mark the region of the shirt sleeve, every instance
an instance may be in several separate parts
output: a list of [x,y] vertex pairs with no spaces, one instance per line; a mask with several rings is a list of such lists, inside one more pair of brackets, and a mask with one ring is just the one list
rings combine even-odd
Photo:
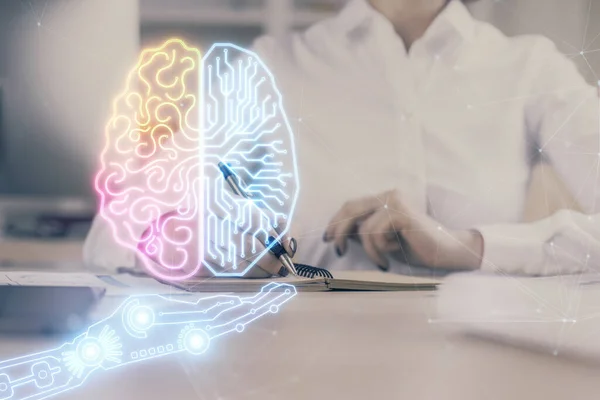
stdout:
[[542,157],[552,165],[583,212],[561,211],[541,221],[529,224],[511,224],[477,227],[484,239],[484,255],[482,263],[482,270],[514,274],[546,275],[584,272],[595,267],[600,267],[600,134],[599,96],[597,89],[586,83],[573,62],[559,52],[549,40],[539,40],[531,57],[531,94],[525,108],[526,121],[531,137]]
[[124,267],[133,268],[135,265],[135,252],[133,249],[120,245],[115,239],[111,228],[108,222],[98,213],[94,219],[92,226],[86,238],[83,249],[83,258],[85,267],[102,268],[110,271],[114,271],[119,267]]

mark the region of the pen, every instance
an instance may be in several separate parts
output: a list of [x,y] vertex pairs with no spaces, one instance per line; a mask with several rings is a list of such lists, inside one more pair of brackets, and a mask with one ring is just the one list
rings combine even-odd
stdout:
[[[277,232],[269,232],[269,237],[265,245],[269,247],[269,251],[279,259],[283,266],[278,275],[287,276],[289,272],[295,276],[299,276],[293,262],[283,246],[280,242],[276,240]],[[239,178],[231,168],[226,164],[222,162],[219,162],[218,166],[223,175],[225,180],[235,194],[247,199],[252,199],[252,195],[248,193],[241,187]],[[295,239],[290,239],[293,241],[292,246],[295,252],[296,246]],[[272,244],[274,240],[276,244]]]

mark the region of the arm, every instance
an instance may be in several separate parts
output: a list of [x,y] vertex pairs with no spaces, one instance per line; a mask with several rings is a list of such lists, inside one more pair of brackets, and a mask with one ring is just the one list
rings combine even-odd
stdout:
[[557,51],[550,42],[546,41],[535,46],[525,80],[532,83],[531,93],[525,112],[533,143],[537,143],[542,155],[553,165],[584,213],[562,211],[543,220],[528,224],[505,224],[476,227],[472,230],[456,231],[448,229],[404,201],[402,193],[392,191],[346,203],[332,219],[326,230],[324,240],[333,242],[340,258],[346,253],[348,237],[357,237],[371,260],[384,270],[388,268],[387,255],[391,255],[408,264],[419,264],[437,268],[454,269],[476,269],[513,274],[545,275],[582,272],[600,264],[600,215],[594,215],[600,213],[600,168],[599,99],[595,89],[586,84],[572,63]]
[[531,99],[526,108],[527,121],[532,137],[543,157],[551,163],[584,213],[561,211],[541,221],[529,224],[511,224],[477,227],[485,242],[481,269],[488,271],[540,275],[583,272],[600,262],[600,198],[600,166],[599,99],[597,91],[585,82],[572,62],[562,55],[548,41],[538,45],[532,58],[534,77]]

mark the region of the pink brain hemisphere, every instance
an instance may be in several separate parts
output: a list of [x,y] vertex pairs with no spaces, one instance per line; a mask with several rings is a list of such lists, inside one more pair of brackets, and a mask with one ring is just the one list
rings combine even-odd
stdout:
[[[106,132],[106,146],[101,156],[101,168],[96,179],[101,215],[109,224],[118,243],[144,255],[140,259],[151,274],[166,280],[184,280],[202,272],[214,275],[244,275],[268,251],[238,239],[241,232],[265,242],[268,225],[275,226],[291,218],[297,195],[297,181],[292,136],[273,77],[255,54],[232,45],[214,45],[203,60],[199,51],[173,38],[159,47],[145,50],[128,77],[125,90],[116,98]],[[243,180],[255,200],[252,205],[227,191],[216,165],[221,161],[226,162]],[[262,217],[258,221],[249,216],[259,206]]]

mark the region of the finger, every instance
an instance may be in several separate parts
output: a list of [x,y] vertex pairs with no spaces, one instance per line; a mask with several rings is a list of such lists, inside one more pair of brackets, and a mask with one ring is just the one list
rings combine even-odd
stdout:
[[[280,235],[279,240],[286,252],[290,257],[294,257],[297,250],[297,242],[294,238],[290,237],[288,229],[288,222],[287,217],[279,216],[277,219],[277,223],[274,227],[275,231]],[[286,232],[285,235],[281,233]]]
[[329,223],[324,232],[324,241],[331,241],[335,236],[336,232],[340,226],[342,227],[351,224],[359,219],[363,220],[371,214],[376,209],[381,205],[381,201],[375,197],[368,197],[359,199],[346,202],[334,215],[329,222]]
[[359,234],[364,250],[372,261],[381,268],[386,270],[389,269],[389,263],[387,259],[384,255],[383,249],[386,245],[386,234],[391,228],[391,223],[389,217],[385,211],[379,211],[374,214],[365,221],[361,226],[359,230]]
[[295,255],[298,247],[297,242],[295,238],[289,238],[288,240],[284,240],[283,244],[285,249],[289,256],[293,258]]
[[404,240],[401,232],[396,230],[393,226],[390,226],[391,231],[384,233],[384,244],[380,248],[381,251],[388,253],[399,251],[404,248],[405,244],[404,245]]
[[273,275],[277,275],[282,266],[281,261],[274,255],[268,251],[265,252],[265,246],[258,239],[254,237],[250,237],[249,240],[251,240],[253,246],[257,249],[256,253],[252,254],[250,257],[246,257],[246,260],[253,262],[256,260],[256,265],[263,270]]
[[288,228],[288,220],[286,215],[285,217],[282,215],[278,215],[273,226],[274,230],[278,233],[280,234],[283,232],[287,232]]
[[339,255],[343,255],[347,247],[347,239],[352,233],[357,231],[359,224],[367,218],[382,205],[381,201],[375,197],[370,197],[346,203],[336,214],[331,220],[325,232],[324,240],[329,241],[334,240],[336,248]]

